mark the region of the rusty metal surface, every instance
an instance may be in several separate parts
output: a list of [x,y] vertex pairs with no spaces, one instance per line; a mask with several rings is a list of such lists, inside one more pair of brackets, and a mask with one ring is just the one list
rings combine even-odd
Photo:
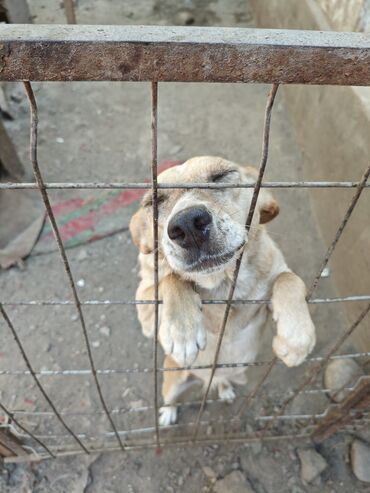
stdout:
[[333,32],[192,27],[130,26],[80,26],[6,25],[0,28],[0,80],[66,80],[155,81],[240,82],[288,83],[358,85],[370,85],[370,33],[337,33]]
[[339,430],[345,425],[361,417],[366,409],[370,409],[370,376],[360,378],[358,383],[355,388],[347,397],[344,401],[337,405],[331,406],[328,410],[326,418],[321,423],[312,435],[313,440],[318,443],[322,442]]

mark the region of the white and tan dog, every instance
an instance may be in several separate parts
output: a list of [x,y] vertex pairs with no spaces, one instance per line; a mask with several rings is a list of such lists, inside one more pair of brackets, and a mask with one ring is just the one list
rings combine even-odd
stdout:
[[[261,189],[251,228],[246,232],[245,224],[254,188],[208,189],[162,189],[158,190],[159,216],[159,294],[164,303],[160,307],[159,339],[166,354],[164,366],[212,365],[225,305],[201,305],[201,299],[227,299],[232,281],[236,260],[244,249],[244,253],[233,299],[272,299],[271,309],[278,333],[273,340],[273,351],[289,366],[299,365],[312,350],[315,343],[315,331],[305,299],[306,290],[303,281],[288,268],[281,252],[269,236],[263,224],[274,218],[280,212],[276,201],[267,189]],[[219,356],[219,363],[245,363],[255,361],[267,315],[267,306],[263,304],[235,304],[231,309]],[[181,165],[168,169],[159,175],[158,183],[254,183],[257,175],[255,168],[240,166],[218,157],[195,157]],[[144,196],[141,207],[131,220],[130,227],[133,240],[140,250],[139,256],[141,281],[136,294],[137,300],[153,300],[153,239],[151,190]],[[190,377],[194,375],[208,384],[210,369],[164,372],[162,391],[165,406],[161,410],[161,425],[173,424],[177,418],[176,398],[189,386]],[[230,401],[236,396],[231,383],[246,384],[245,368],[223,368],[217,369],[213,381],[221,398]],[[154,337],[154,305],[137,305],[139,319],[145,336]]]

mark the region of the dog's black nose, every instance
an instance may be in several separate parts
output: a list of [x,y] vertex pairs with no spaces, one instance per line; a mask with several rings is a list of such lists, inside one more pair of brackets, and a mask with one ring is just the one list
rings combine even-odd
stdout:
[[194,207],[190,207],[175,214],[169,222],[167,230],[169,238],[178,245],[183,248],[191,248],[195,247],[199,248],[203,243],[209,239],[210,231],[210,225],[212,221],[212,216],[204,206],[198,206]]

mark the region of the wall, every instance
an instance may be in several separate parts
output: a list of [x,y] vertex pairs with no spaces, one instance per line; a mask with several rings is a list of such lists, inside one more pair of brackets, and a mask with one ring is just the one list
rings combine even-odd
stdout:
[[[308,180],[359,180],[370,159],[370,88],[292,85],[282,87],[282,92],[289,111],[304,158],[304,178]],[[272,28],[329,30],[334,23],[348,26],[354,23],[358,26],[358,13],[361,9],[362,20],[366,17],[360,7],[364,7],[368,0],[283,0],[251,0],[255,11],[258,27]],[[357,207],[346,229],[330,262],[331,274],[339,295],[346,296],[352,294],[370,294],[370,189],[365,189]],[[354,190],[316,190],[311,192],[312,205],[325,243],[329,245],[353,194]],[[362,323],[353,339],[356,349],[370,351],[370,320],[368,316]],[[364,307],[364,303],[346,303],[345,307],[349,322],[353,320]],[[345,19],[346,4],[352,4],[354,8],[349,17]]]

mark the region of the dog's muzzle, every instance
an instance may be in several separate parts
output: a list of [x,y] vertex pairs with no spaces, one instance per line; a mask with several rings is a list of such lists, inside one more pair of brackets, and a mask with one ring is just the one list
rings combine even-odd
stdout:
[[207,249],[206,245],[209,241],[212,222],[212,216],[204,206],[196,206],[194,207],[190,207],[176,213],[169,222],[167,230],[168,236],[174,243],[184,249],[189,250],[196,249],[200,250]]
[[[219,270],[222,266],[233,258],[238,250],[244,245],[245,239],[241,237],[240,241],[229,249],[225,248],[225,242],[220,240],[220,232],[212,215],[204,205],[199,205],[186,208],[176,213],[170,220],[167,227],[167,234],[169,239],[176,248],[177,251],[171,259],[181,263],[181,270],[188,272],[212,271]],[[179,263],[177,267],[179,270]]]

